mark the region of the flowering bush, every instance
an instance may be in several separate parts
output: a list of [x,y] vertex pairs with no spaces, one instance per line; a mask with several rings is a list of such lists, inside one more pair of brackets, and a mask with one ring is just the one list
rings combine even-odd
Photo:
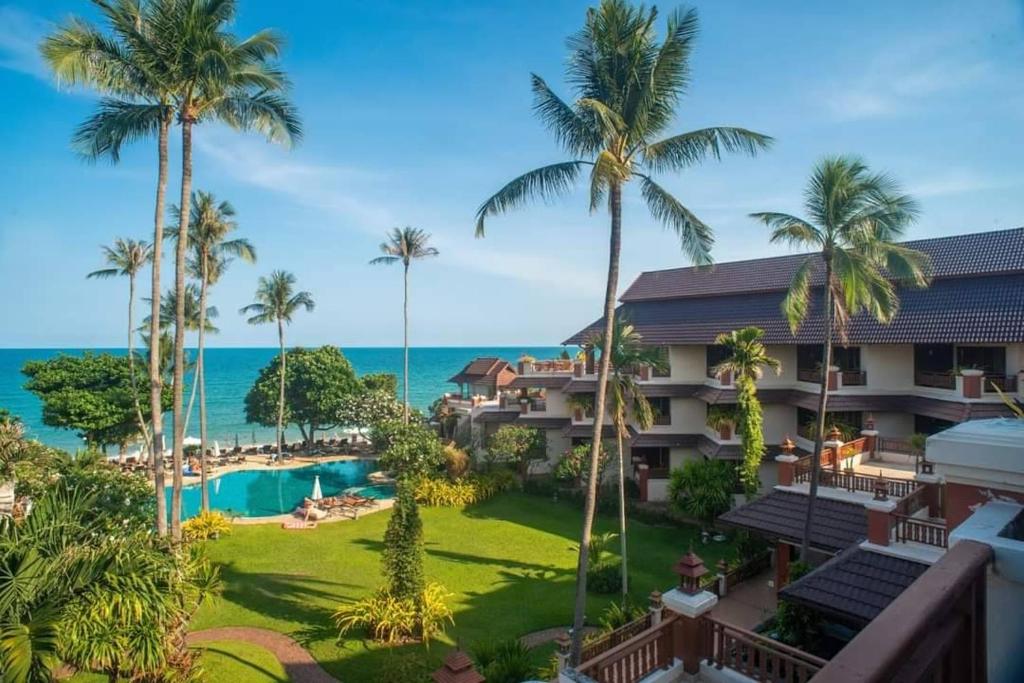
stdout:
[[394,644],[417,639],[427,642],[445,632],[447,625],[454,622],[452,610],[449,604],[452,594],[439,584],[431,583],[426,586],[418,600],[398,598],[382,590],[366,598],[339,607],[333,616],[339,631],[339,638],[354,629],[364,629],[372,639],[385,644]]
[[507,470],[494,470],[496,471],[480,474],[472,474],[454,481],[443,478],[423,475],[415,481],[414,494],[416,501],[423,505],[441,507],[459,507],[478,503],[488,499],[515,486],[517,482],[514,474]]
[[221,535],[230,533],[232,529],[229,519],[219,511],[206,511],[184,522],[182,528],[186,540],[193,541],[215,539]]

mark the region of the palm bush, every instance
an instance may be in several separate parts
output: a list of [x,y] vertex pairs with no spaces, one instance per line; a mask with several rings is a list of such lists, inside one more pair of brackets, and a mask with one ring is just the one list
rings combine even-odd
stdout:
[[217,511],[206,511],[201,513],[183,523],[183,533],[186,541],[193,541],[215,539],[230,533],[232,529],[230,520],[223,514]]
[[736,471],[734,465],[724,460],[693,460],[685,463],[683,468],[671,471],[669,486],[669,497],[675,507],[683,513],[699,520],[706,529],[712,528],[716,518],[731,508],[733,491],[736,483]]
[[452,611],[449,604],[452,595],[439,584],[433,583],[426,586],[419,595],[407,598],[400,597],[382,590],[366,598],[343,605],[336,610],[333,617],[339,632],[339,638],[354,630],[363,629],[373,640],[387,644],[395,644],[417,639],[426,643],[444,633],[450,623],[454,623]]
[[495,642],[477,644],[472,650],[472,656],[478,670],[488,683],[518,683],[534,678],[538,672],[532,661],[530,650],[517,637]]

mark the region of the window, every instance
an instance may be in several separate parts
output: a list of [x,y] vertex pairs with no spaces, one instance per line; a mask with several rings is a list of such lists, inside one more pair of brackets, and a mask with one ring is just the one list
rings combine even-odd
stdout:
[[657,352],[664,362],[664,369],[659,369],[655,368],[651,374],[655,377],[670,377],[671,373],[670,358],[669,347],[665,346],[657,347]]
[[729,354],[728,350],[722,345],[710,345],[706,347],[706,364],[708,377],[713,377],[712,369],[728,358]]
[[[843,441],[849,441],[859,436],[863,422],[863,414],[859,412],[827,411],[826,420],[826,436],[833,426],[838,427],[843,436]],[[816,437],[817,419],[816,411],[798,407],[797,416],[798,430],[801,436],[812,440]]]
[[639,460],[653,470],[667,470],[670,466],[670,454],[668,448],[660,447],[636,447],[631,450],[631,457]]
[[943,431],[955,425],[955,423],[950,421],[940,419],[922,415],[914,415],[914,429],[915,433],[920,433],[930,435]]
[[654,414],[654,425],[671,425],[671,399],[667,397],[652,397],[648,399]]
[[[797,370],[812,371],[818,371],[821,367],[823,348],[822,344],[799,344],[797,348]],[[860,370],[860,348],[855,346],[848,347],[838,346],[832,346],[832,364],[844,371],[855,371]]]
[[957,346],[956,351],[956,365],[960,368],[974,368],[984,370],[986,374],[1005,375],[1006,367],[1006,352],[1005,347]]
[[948,373],[954,367],[954,347],[949,344],[916,344],[914,350],[915,373]]

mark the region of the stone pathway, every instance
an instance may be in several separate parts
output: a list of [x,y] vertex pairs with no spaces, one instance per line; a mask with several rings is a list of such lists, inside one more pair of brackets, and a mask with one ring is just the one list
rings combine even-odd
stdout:
[[196,631],[188,634],[187,641],[189,645],[212,641],[241,641],[262,647],[270,651],[281,663],[290,681],[294,683],[339,683],[338,679],[329,675],[300,644],[290,637],[270,630],[247,627],[224,627]]
[[[563,633],[567,631],[566,627],[555,627],[526,634],[518,639],[527,649],[533,649],[546,643],[554,641]],[[591,625],[584,628],[584,634],[588,635],[599,630]]]
[[744,581],[729,591],[727,595],[719,600],[712,613],[715,618],[744,629],[751,630],[769,617],[775,612],[777,605],[775,590],[770,584],[774,577],[774,571],[770,569]]

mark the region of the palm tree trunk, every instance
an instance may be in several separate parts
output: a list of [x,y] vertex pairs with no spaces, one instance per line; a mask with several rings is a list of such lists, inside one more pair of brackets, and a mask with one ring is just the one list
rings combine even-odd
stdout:
[[149,431],[141,410],[141,406],[138,393],[134,353],[134,311],[135,281],[136,273],[132,271],[129,275],[128,327],[128,343],[127,348],[128,352],[129,372],[136,418],[143,437],[143,442],[146,448],[149,449]]
[[208,475],[207,466],[207,428],[205,394],[204,334],[206,321],[206,308],[208,281],[206,270],[206,257],[204,254],[202,265],[202,279],[200,287],[200,304],[196,375],[199,393],[200,449],[201,509],[204,513],[209,511],[209,494],[207,486]]
[[822,367],[814,450],[811,461],[811,475],[801,548],[800,561],[808,563],[814,504],[817,497],[821,455],[825,433],[826,408],[828,392],[829,368],[831,364],[833,313],[833,306],[831,285],[832,269],[831,259],[825,256],[824,314],[825,318],[825,335],[823,349]]
[[594,426],[592,435],[591,458],[576,576],[576,590],[570,660],[570,665],[578,665],[581,652],[587,593],[586,588],[589,553],[598,487],[599,457],[611,354],[607,350],[612,349],[615,306],[621,245],[621,185],[614,181],[609,188],[609,207],[611,215],[611,227],[608,270],[604,306],[605,327],[603,347],[606,351],[601,354],[594,409]]
[[621,587],[624,604],[627,597],[628,587],[627,546],[626,515],[624,476],[625,469],[624,464],[623,437],[624,426],[625,421],[621,415],[616,421],[616,431],[618,462],[618,491],[621,565],[622,583]]
[[182,172],[179,222],[175,266],[175,287],[176,297],[173,384],[173,428],[174,432],[171,516],[171,537],[176,542],[181,540],[181,528],[183,473],[183,390],[185,355],[185,273],[189,228],[192,173],[192,122],[189,111],[184,111],[182,118]]
[[286,365],[286,354],[284,340],[284,335],[283,322],[279,317],[278,324],[280,355],[279,390],[279,398],[276,439],[278,461],[280,461],[282,454],[283,414],[284,412]]
[[151,451],[156,499],[156,527],[159,536],[167,536],[167,511],[165,492],[163,455],[164,451],[162,397],[163,388],[160,363],[160,344],[161,340],[160,325],[161,273],[163,230],[168,164],[168,142],[171,114],[168,109],[161,120],[158,138],[158,182],[155,206],[151,295],[151,312],[149,362],[150,396],[150,412],[153,425]]
[[404,329],[403,334],[404,361],[403,370],[403,422],[408,425],[409,419],[409,353],[408,330],[408,283],[409,265],[407,262],[404,266],[404,289],[403,312],[403,325]]

